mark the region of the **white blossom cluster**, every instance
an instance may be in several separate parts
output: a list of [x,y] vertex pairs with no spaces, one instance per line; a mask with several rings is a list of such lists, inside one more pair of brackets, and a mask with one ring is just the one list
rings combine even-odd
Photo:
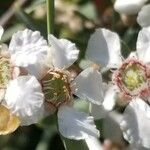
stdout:
[[[38,31],[32,31],[28,29],[14,33],[8,46],[1,43],[0,48],[0,131],[0,135],[4,135],[12,133],[20,126],[26,126],[37,123],[47,116],[56,113],[58,121],[58,129],[61,135],[70,139],[81,140],[85,140],[90,150],[103,150],[99,140],[100,133],[93,121],[112,116],[116,107],[121,107],[125,109],[118,113],[119,119],[115,118],[121,132],[125,140],[130,143],[130,149],[142,150],[142,148],[150,149],[150,63],[150,5],[146,4],[147,0],[116,0],[114,7],[116,11],[122,14],[132,15],[138,13],[137,22],[143,27],[139,32],[136,45],[136,50],[130,53],[128,57],[124,58],[121,53],[121,41],[118,34],[105,28],[98,28],[91,36],[87,44],[86,57],[88,60],[92,61],[94,65],[89,66],[73,79],[68,68],[79,58],[79,51],[75,44],[66,39],[58,39],[52,34],[48,35],[48,41],[44,39]],[[89,103],[91,107],[89,113],[82,112],[74,108],[74,95],[80,99],[85,100]],[[106,82],[103,77],[104,71],[109,71],[109,78]],[[0,26],[0,40],[4,31]],[[112,127],[111,135],[114,132]]]

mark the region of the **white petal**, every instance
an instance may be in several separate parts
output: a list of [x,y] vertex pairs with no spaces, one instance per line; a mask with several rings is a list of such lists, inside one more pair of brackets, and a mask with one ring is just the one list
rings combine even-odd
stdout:
[[150,24],[150,14],[149,16],[150,12],[150,4],[146,5],[141,9],[141,10],[138,15],[137,19],[137,23],[138,22],[140,26],[145,27],[149,26]]
[[94,124],[94,120],[92,116],[88,116],[86,113],[80,112],[76,110],[73,108],[65,106],[63,106],[59,108],[58,113],[58,125],[60,133],[65,137],[70,139],[74,139],[79,140],[88,138],[92,136],[93,137],[99,137],[99,132]]
[[17,66],[26,67],[31,74],[38,76],[43,70],[40,69],[44,68],[43,64],[44,64],[43,62],[47,54],[48,48],[46,40],[40,35],[40,32],[36,31],[34,32],[30,30],[27,29],[23,31],[18,31],[17,33],[13,34],[12,38],[10,42],[9,48],[11,55],[12,62]]
[[11,81],[10,82],[7,88],[5,98],[4,104],[5,104],[7,108],[11,109],[12,113],[13,113],[18,116],[21,120],[22,125],[29,125],[37,122],[43,117],[44,107],[43,105],[44,101],[44,97],[42,93],[41,87],[39,83],[35,77],[33,76],[21,76],[16,79]]
[[147,63],[149,63],[150,61],[150,27],[146,27],[142,29],[139,33],[137,41],[137,52],[139,59]]
[[129,143],[134,144],[145,147],[149,149],[150,149],[150,129],[149,131],[150,123],[150,109],[149,105],[145,103],[145,102],[140,99],[135,99],[129,104],[125,110],[124,115],[124,117],[120,125],[121,125],[122,131],[123,129],[123,134],[125,139],[128,140]]
[[137,144],[130,144],[128,148],[128,150],[150,150],[145,148],[141,146],[140,146]]
[[121,63],[122,62],[121,57],[121,49],[119,37],[117,34],[106,29],[104,29],[98,28],[100,29],[96,29],[95,33],[90,37],[90,39],[88,43],[87,49],[87,53],[86,54],[89,59],[103,66],[111,67],[115,68],[119,66]]
[[1,38],[4,32],[4,30],[2,26],[0,26],[0,41],[1,39]]
[[122,118],[122,115],[115,111],[111,111],[113,112],[109,112],[109,114],[104,118],[102,126],[103,131],[103,135],[105,139],[111,139],[113,141],[119,142],[123,141],[122,132],[120,128],[120,125],[119,124]]
[[85,138],[86,144],[87,142],[88,148],[90,150],[102,150],[102,146],[99,139],[94,137],[90,137],[86,139]]
[[149,0],[116,0],[115,4],[114,5],[114,9],[118,12],[122,14],[125,14],[130,15],[138,13],[142,7],[146,2],[147,1]]
[[117,98],[117,87],[116,86],[113,86],[109,87],[105,94],[105,96],[103,104],[104,108],[108,111],[112,110],[114,108]]
[[91,104],[91,115],[95,118],[93,119],[98,120],[104,118],[105,118],[108,113],[108,111],[106,111],[104,107],[102,106],[104,105],[99,105]]
[[133,59],[138,59],[137,53],[138,52],[134,51],[130,53],[128,57],[130,59],[135,58]]
[[89,101],[93,103],[93,104],[97,104],[98,105],[102,104],[103,100],[103,91],[102,78],[100,72],[99,72],[95,69],[91,67],[89,68],[88,68],[81,72],[74,80],[72,84],[75,90],[74,89],[74,94],[81,98],[82,99],[88,100]]
[[49,35],[48,37],[49,43],[52,47],[51,46],[51,51],[48,52],[53,54],[49,55],[53,57],[49,58],[52,59],[54,67],[59,68],[66,68],[72,65],[78,58],[79,51],[75,45],[75,44],[65,39],[58,39],[52,35]]

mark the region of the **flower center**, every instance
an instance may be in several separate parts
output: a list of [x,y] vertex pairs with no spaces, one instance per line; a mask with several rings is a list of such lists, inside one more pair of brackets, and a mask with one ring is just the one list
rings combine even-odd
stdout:
[[20,123],[21,123],[19,118],[15,115],[11,113],[9,109],[2,105],[0,105],[0,135],[5,135],[13,132],[19,127]]
[[65,72],[63,72],[59,70],[52,70],[52,71],[50,70],[44,77],[41,81],[43,89],[44,94],[45,96],[45,100],[53,105],[53,106],[58,107],[63,103],[70,101],[71,97],[71,92],[70,85],[67,73]]
[[114,74],[114,80],[115,82],[124,93],[131,96],[135,96],[139,95],[139,96],[143,95],[143,93],[149,89],[149,77],[148,72],[149,74],[149,68],[147,66],[136,60],[126,60],[122,65]]
[[0,57],[0,88],[5,88],[11,78],[11,68],[9,59],[4,57]]

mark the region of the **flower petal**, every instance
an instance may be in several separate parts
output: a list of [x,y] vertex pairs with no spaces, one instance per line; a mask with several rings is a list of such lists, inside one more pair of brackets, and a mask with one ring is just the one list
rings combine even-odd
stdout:
[[106,111],[104,107],[102,106],[104,105],[99,105],[91,104],[91,115],[95,118],[93,119],[98,120],[104,118],[105,118],[108,113],[108,111]]
[[42,93],[41,87],[39,83],[34,76],[21,76],[16,79],[11,81],[10,82],[7,88],[5,98],[4,105],[12,111],[12,113],[19,117],[21,121],[21,125],[29,125],[37,122],[43,117],[44,109],[44,97]]
[[107,91],[106,91],[104,100],[103,105],[106,110],[109,111],[113,109],[115,105],[115,103],[117,99],[117,95],[118,91],[117,93],[117,87],[115,86],[110,86]]
[[148,27],[150,24],[150,14],[149,16],[150,12],[150,4],[146,5],[145,5],[138,14],[137,21],[141,27]]
[[4,32],[4,30],[2,26],[0,26],[0,41],[1,39],[1,38]]
[[150,108],[148,104],[147,104],[142,100],[138,98],[137,98],[130,103],[125,110],[124,115],[124,117],[120,125],[122,130],[123,130],[123,134],[125,139],[129,141],[129,143],[134,144],[141,146],[143,146],[149,149],[150,149],[150,129],[149,131],[150,123]]
[[102,150],[102,146],[99,139],[94,137],[90,137],[86,139],[85,138],[86,144],[87,142],[88,148],[90,150]]
[[137,49],[137,52],[139,59],[145,62],[145,63],[149,63],[150,61],[150,27],[146,27],[142,29],[139,33],[137,41],[137,47],[136,45]]
[[123,116],[119,113],[116,111],[113,111],[109,112],[107,116],[104,118],[102,126],[103,131],[103,135],[104,139],[109,139],[116,142],[122,142],[123,140],[122,134],[122,130],[120,128],[120,121],[121,121]]
[[122,14],[132,15],[138,13],[142,7],[146,2],[147,1],[149,0],[116,0],[114,5],[114,9],[118,12]]
[[70,139],[74,139],[79,140],[88,138],[92,136],[93,137],[99,137],[99,132],[94,124],[94,120],[92,116],[88,116],[86,113],[80,112],[76,110],[73,108],[67,106],[63,106],[59,108],[58,113],[58,125],[60,133],[65,137]]
[[29,72],[30,73],[37,76],[43,71],[42,68],[44,68],[44,64],[43,60],[44,60],[47,54],[48,48],[46,40],[40,35],[40,32],[36,31],[34,32],[28,29],[27,29],[23,31],[18,31],[17,33],[13,34],[11,41],[10,40],[9,50],[11,54],[11,58],[13,63],[17,66],[26,67]]
[[48,36],[49,44],[52,46],[50,51],[48,52],[53,54],[50,55],[53,62],[54,67],[62,69],[63,68],[67,68],[73,64],[78,58],[79,51],[76,47],[75,44],[65,39],[58,39],[52,35],[50,35]]
[[114,68],[118,67],[121,63],[122,62],[121,57],[121,48],[120,44],[119,37],[117,34],[106,29],[102,29],[100,28],[95,31],[95,32],[90,38],[89,43],[88,41],[87,52],[86,54],[89,59],[103,66],[111,67]]
[[90,67],[86,69],[79,74],[74,80],[72,84],[72,85],[74,89],[74,94],[81,98],[82,99],[88,100],[89,101],[93,103],[93,104],[97,104],[98,105],[102,104],[103,100],[103,91],[102,78],[100,73],[95,69],[91,67]]

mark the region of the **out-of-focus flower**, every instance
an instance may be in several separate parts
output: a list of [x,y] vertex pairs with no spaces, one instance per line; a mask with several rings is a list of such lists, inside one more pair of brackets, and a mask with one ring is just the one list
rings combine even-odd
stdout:
[[[127,19],[128,21],[130,17],[131,18],[131,16],[128,15],[135,15],[138,14],[137,20],[138,24],[142,27],[146,27],[150,25],[150,21],[149,21],[150,19],[149,14],[150,10],[150,6],[149,4],[145,5],[145,3],[149,0],[131,0],[133,1],[128,0],[124,1],[125,0],[116,0],[115,4],[114,5],[114,9],[121,14],[122,19],[125,23]],[[130,22],[132,22],[132,21],[134,17],[132,16],[132,20],[130,19]]]
[[75,14],[75,11],[79,10],[78,9],[77,5],[68,3],[64,1],[60,0],[57,0],[56,3],[56,23],[61,24],[63,24],[69,27],[72,31],[77,32],[82,30],[83,26],[83,22],[81,18],[80,16],[79,18],[79,16]]
[[[41,94],[42,90],[39,83],[35,77],[33,76],[25,76],[24,71],[23,69],[18,66],[16,66],[16,62],[18,62],[20,58],[14,56],[18,54],[18,56],[23,53],[18,48],[19,52],[17,51],[17,47],[16,46],[16,51],[12,51],[11,46],[12,46],[14,42],[10,44],[9,51],[6,47],[8,46],[1,45],[0,60],[0,103],[1,101],[0,110],[0,117],[1,123],[0,130],[0,134],[8,134],[16,130],[19,126],[20,125],[29,125],[37,122],[43,117],[42,113],[42,109],[44,113],[44,109],[43,104],[44,97],[42,93]],[[3,30],[2,26],[1,28],[0,26],[0,36],[2,36]],[[35,38],[33,39],[29,39],[31,40],[35,40]],[[33,53],[34,49],[32,49]],[[37,116],[34,115],[36,114]]]
[[131,15],[136,14],[137,14],[148,0],[131,0],[133,1],[129,0],[116,0],[114,6],[115,10],[120,13],[123,14]]
[[[113,72],[112,79],[112,81],[114,85],[114,91],[118,95],[122,94],[122,97],[125,97],[126,101],[131,100],[136,101],[138,102],[132,102],[129,106],[133,103],[140,103],[141,99],[142,99],[144,104],[142,105],[148,105],[145,103],[149,101],[150,92],[150,68],[149,64],[150,42],[150,27],[146,27],[148,28],[143,28],[139,33],[137,41],[137,51],[131,53],[128,58],[124,60],[122,55],[121,57],[121,49],[119,37],[116,33],[110,31],[105,29],[97,29],[93,35],[91,37],[88,44],[87,51],[87,57],[91,60],[109,69],[113,69],[117,68],[117,70]],[[143,142],[139,142],[141,145],[147,147],[148,147],[149,141],[147,137],[149,137],[150,139],[150,134],[148,133],[143,140],[146,140]],[[130,142],[130,137],[127,137],[125,133],[124,134],[125,137],[129,142],[134,143],[138,143],[138,142],[136,138],[132,138]],[[142,134],[141,131],[145,128],[139,124],[139,128],[140,133],[139,138],[143,136],[144,136],[145,130]],[[132,132],[133,131],[135,133],[130,132],[129,135],[135,136],[133,135],[138,133],[133,128]],[[127,125],[132,127],[132,125],[130,121],[128,122],[127,120]],[[147,109],[145,109],[145,114],[143,110],[143,115],[147,115]],[[129,115],[129,118],[133,119],[133,116]],[[128,133],[128,129],[124,131]],[[138,114],[134,114],[136,115],[140,114],[136,112]],[[147,144],[146,146],[145,145],[144,142]],[[112,91],[112,95],[114,94]],[[144,102],[145,99],[146,102]],[[133,123],[135,123],[134,120]],[[111,102],[111,97],[110,100]],[[112,99],[115,100],[117,99]]]
[[[89,138],[95,139],[99,137],[99,132],[94,124],[94,120],[92,116],[88,116],[86,113],[80,112],[73,108],[72,104],[73,100],[73,93],[82,99],[85,99],[95,104],[101,105],[102,96],[100,92],[101,88],[101,77],[98,71],[91,67],[86,69],[82,72],[72,81],[70,74],[66,69],[73,64],[77,60],[79,52],[74,43],[71,42],[65,39],[58,39],[52,35],[49,35],[48,39],[49,43],[49,48],[47,48],[46,43],[42,41],[42,37],[37,37],[36,34],[40,32],[34,32],[30,30],[26,29],[27,30],[17,32],[13,36],[10,44],[12,52],[16,52],[13,57],[13,59],[20,57],[17,62],[16,60],[16,65],[26,68],[29,74],[36,77],[39,81],[42,90],[40,94],[44,94],[44,99],[43,104],[47,106],[48,112],[54,112],[58,110],[57,114],[58,118],[58,127],[60,132],[64,137],[77,140],[84,139],[89,143]],[[13,97],[12,92],[8,95]],[[35,37],[33,41],[32,37]],[[19,53],[17,49],[21,51]],[[23,52],[27,52],[24,55]],[[44,47],[39,46],[43,45]],[[37,43],[34,41],[38,41]]]
[[104,141],[103,146],[103,150],[125,150],[125,147],[119,143],[111,141],[111,140],[108,139]]
[[143,7],[138,14],[137,21],[138,22],[140,26],[144,27],[148,27],[150,24],[150,14],[149,16],[150,12],[150,4],[148,4],[144,6]]

